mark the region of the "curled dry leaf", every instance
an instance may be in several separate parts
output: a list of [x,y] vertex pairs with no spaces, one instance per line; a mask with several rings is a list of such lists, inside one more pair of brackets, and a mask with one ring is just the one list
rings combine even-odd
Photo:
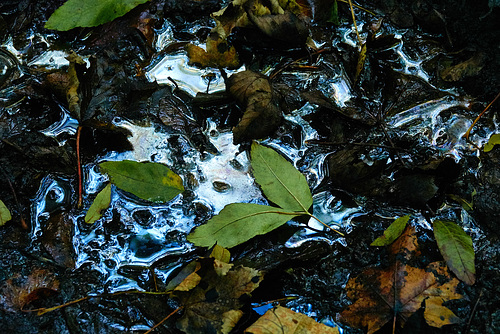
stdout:
[[276,98],[268,77],[262,74],[250,71],[244,71],[234,74],[228,78],[226,85],[229,92],[245,110],[242,118],[236,127],[233,128],[234,142],[240,143],[246,140],[263,138],[275,131],[282,119],[282,115]]
[[429,264],[426,269],[422,269],[410,266],[407,262],[419,255],[417,240],[414,228],[408,226],[405,232],[390,246],[391,264],[387,269],[375,268],[367,268],[357,277],[349,279],[346,287],[347,296],[355,302],[346,308],[340,315],[340,320],[353,327],[360,328],[367,328],[369,333],[374,333],[390,321],[394,324],[398,323],[402,327],[411,315],[422,307],[422,301],[430,307],[425,309],[424,318],[429,325],[436,327],[457,323],[459,319],[452,311],[441,304],[446,301],[463,297],[455,291],[459,282],[456,278],[452,278],[444,262],[434,262]]
[[25,277],[18,274],[6,280],[0,287],[0,309],[10,312],[15,312],[20,310],[35,300],[42,299],[57,292],[59,285],[59,281],[56,279],[54,274],[45,269],[34,269],[29,276]]

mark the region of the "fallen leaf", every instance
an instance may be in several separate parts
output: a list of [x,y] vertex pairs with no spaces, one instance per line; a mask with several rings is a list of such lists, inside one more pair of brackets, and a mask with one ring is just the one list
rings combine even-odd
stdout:
[[211,247],[216,243],[221,246],[226,248],[230,248],[240,244],[258,235],[265,234],[277,228],[297,216],[301,215],[301,213],[295,213],[279,208],[263,205],[247,203],[233,203],[224,207],[219,214],[210,219],[207,223],[198,227],[188,235],[187,240],[200,247]]
[[109,184],[99,192],[88,210],[86,214],[84,219],[87,224],[92,224],[96,221],[102,217],[102,211],[106,210],[109,206],[111,202],[111,184]]
[[237,52],[234,46],[230,46],[227,41],[223,40],[218,34],[213,33],[208,36],[206,43],[206,50],[198,46],[191,44],[187,44],[187,52],[190,64],[196,64],[203,68],[208,67],[234,69],[238,68],[240,65]]
[[293,165],[273,149],[265,147],[253,141],[251,149],[251,160],[252,172],[256,182],[260,185],[263,192],[267,199],[286,210],[307,212],[313,201],[311,193],[307,182],[303,174],[298,171]]
[[[255,269],[241,266],[235,267],[231,264],[224,263],[212,258],[198,260],[201,266],[200,274],[202,271],[200,283],[195,287],[187,291],[174,291],[174,296],[178,298],[185,310],[184,315],[178,320],[177,324],[178,328],[187,333],[229,333],[244,313],[240,309],[244,304],[245,296],[249,297],[251,292],[258,287],[263,278],[263,274],[259,271]],[[220,270],[220,268],[225,268],[229,270]]]
[[150,162],[141,163],[135,161],[125,160],[123,161],[113,161],[103,162],[99,164],[101,170],[109,176],[112,183],[123,190],[131,193],[142,199],[154,202],[168,202],[179,194],[185,190],[180,177],[163,164]]
[[497,145],[500,144],[500,134],[495,134],[491,136],[488,141],[484,146],[484,152],[488,152],[492,150],[496,144]]
[[440,73],[441,78],[445,81],[451,82],[455,82],[460,81],[468,77],[478,75],[484,66],[485,58],[484,54],[480,53],[476,53],[475,55],[465,61],[445,69]]
[[70,62],[67,72],[68,80],[66,90],[66,97],[68,104],[69,110],[72,116],[79,120],[81,119],[81,101],[79,91],[80,83],[77,72],[78,67],[83,66],[85,67],[85,63],[83,59],[73,51],[65,58]]
[[68,0],[52,14],[46,23],[44,28],[62,31],[66,31],[78,27],[94,27],[113,20],[116,18],[124,15],[135,7],[148,1],[149,0]]
[[[462,298],[462,296],[455,291],[459,281],[451,277],[445,262],[434,262],[429,264],[425,270],[407,265],[408,261],[412,260],[419,254],[416,234],[413,227],[407,227],[405,231],[390,247],[391,264],[387,269],[375,268],[368,268],[355,278],[350,278],[346,286],[347,296],[355,302],[346,308],[340,315],[340,320],[355,328],[367,328],[368,333],[374,333],[391,320],[394,326],[398,323],[402,327],[411,315],[422,307],[423,301],[430,306],[424,316],[429,325],[439,327],[457,322],[457,317],[448,309],[444,307],[438,307],[445,301]],[[439,313],[433,313],[433,310]]]
[[312,334],[330,334],[339,333],[338,328],[332,328],[317,322],[313,319],[303,314],[295,312],[285,307],[277,306],[279,307],[269,310],[254,323],[246,329],[244,333],[253,334],[266,334],[270,333],[293,334],[307,333]]
[[42,228],[42,233],[41,242],[44,248],[51,256],[55,263],[65,267],[73,269],[75,267],[74,256],[74,250],[72,241],[73,237],[73,229],[74,225],[71,216],[68,212],[61,212],[51,216]]
[[268,77],[259,73],[248,71],[243,71],[234,74],[228,78],[226,84],[227,90],[245,109],[244,113],[239,123],[233,129],[234,143],[240,143],[246,140],[263,138],[275,131],[282,119],[282,114],[279,108]]
[[358,57],[355,75],[354,80],[354,82],[357,82],[360,76],[360,75],[364,68],[367,55],[367,48],[366,43],[364,43],[361,48],[361,49],[360,53]]
[[281,14],[259,15],[254,15],[252,11],[247,11],[250,21],[262,32],[273,39],[295,45],[305,45],[306,41],[309,36],[309,30],[305,22],[292,13],[288,11]]
[[475,282],[475,272],[474,259],[475,255],[471,237],[458,225],[453,222],[436,220],[433,223],[433,227],[434,235],[440,251],[452,272],[461,280],[469,285],[473,285]]
[[21,310],[30,303],[36,300],[45,298],[57,292],[59,285],[59,281],[56,279],[54,274],[45,269],[35,269],[26,277],[17,274],[3,282],[0,288],[0,309],[11,312],[15,312]]
[[3,202],[3,201],[0,200],[0,226],[6,225],[4,224],[12,219],[12,217],[10,212],[8,209]]
[[213,249],[210,255],[210,257],[214,258],[220,261],[225,263],[229,263],[230,259],[230,255],[231,257],[229,250],[226,249],[217,244],[216,244]]
[[397,239],[401,234],[404,230],[410,217],[409,215],[397,218],[384,232],[383,235],[379,237],[370,244],[372,246],[385,246],[389,245]]

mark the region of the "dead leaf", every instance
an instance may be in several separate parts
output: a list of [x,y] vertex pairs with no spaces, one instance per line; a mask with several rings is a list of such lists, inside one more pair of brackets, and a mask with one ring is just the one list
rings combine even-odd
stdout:
[[264,15],[260,16],[254,15],[252,10],[248,11],[248,15],[252,23],[262,32],[266,35],[274,39],[295,45],[304,45],[309,35],[309,30],[304,21],[300,19],[291,12],[287,11],[282,14],[270,15]]
[[283,333],[281,334],[297,334],[301,333],[316,334],[330,334],[339,333],[338,328],[332,328],[317,322],[313,319],[303,314],[295,312],[287,308],[279,306],[276,308],[269,310],[253,324],[245,330],[245,333],[254,334]]
[[434,262],[428,265],[426,269],[422,269],[410,266],[408,262],[419,255],[418,245],[414,227],[407,227],[405,231],[389,248],[391,256],[391,266],[385,269],[375,268],[368,268],[355,278],[350,278],[346,286],[347,296],[355,302],[346,308],[340,315],[340,320],[355,328],[367,328],[369,333],[374,333],[390,321],[403,327],[408,318],[421,307],[424,300],[426,307],[424,316],[428,324],[435,327],[456,323],[458,319],[452,311],[441,305],[445,301],[462,298],[455,290],[459,282],[456,278],[452,278],[444,262]]
[[79,66],[85,66],[85,61],[73,51],[66,58],[70,63],[67,71],[68,75],[68,83],[66,93],[66,98],[68,103],[69,109],[73,117],[77,119],[81,119],[80,109],[81,101],[79,94],[79,89],[80,83],[77,71]]
[[217,33],[211,33],[206,40],[206,51],[201,47],[191,44],[187,44],[187,52],[190,64],[196,64],[203,68],[208,67],[234,69],[238,68],[240,66],[237,52],[234,46],[230,46],[227,41],[222,39]]
[[15,312],[21,310],[26,306],[36,300],[47,298],[47,297],[56,293],[59,287],[59,281],[56,279],[54,274],[45,269],[35,269],[29,276],[25,277],[21,276],[21,274],[17,274],[5,281],[0,287],[0,309],[11,312]]
[[453,66],[448,67],[441,72],[440,77],[445,81],[451,82],[455,82],[460,81],[468,77],[477,75],[481,71],[484,66],[485,58],[484,54],[480,53],[476,53],[475,55],[465,61],[460,63]]
[[41,240],[42,244],[45,249],[52,257],[55,262],[60,265],[69,268],[74,268],[75,264],[73,257],[74,254],[72,241],[73,227],[73,222],[70,215],[67,213],[61,213],[51,216],[51,217],[43,228],[43,234]]
[[[200,266],[196,273],[200,278],[198,284],[188,291],[174,291],[173,296],[177,297],[184,307],[185,313],[177,322],[177,327],[187,333],[228,333],[239,320],[243,313],[239,310],[243,305],[243,296],[249,296],[252,291],[258,287],[263,278],[263,274],[257,270],[241,266],[236,267],[212,258],[197,259]],[[191,280],[190,275],[186,279]]]
[[227,81],[226,85],[229,92],[245,109],[243,116],[237,126],[233,128],[234,143],[240,143],[246,140],[264,138],[273,132],[278,126],[283,118],[276,98],[268,77],[262,74],[250,71],[244,71],[232,75]]

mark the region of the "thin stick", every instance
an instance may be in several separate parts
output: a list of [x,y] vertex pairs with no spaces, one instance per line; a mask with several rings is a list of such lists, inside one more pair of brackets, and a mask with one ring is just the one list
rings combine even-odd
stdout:
[[344,234],[339,231],[334,229],[325,223],[315,216],[307,212],[308,215],[318,221],[318,222],[332,231],[336,232],[337,233],[343,237],[345,236]]
[[497,95],[487,106],[477,117],[467,131],[463,136],[464,137],[468,140],[469,140],[470,133],[473,128],[478,121],[491,106],[492,105],[493,105],[500,96],[500,91]]
[[475,314],[477,307],[481,298],[483,294],[483,289],[481,288],[479,295],[477,298],[477,299],[472,310],[468,321],[467,326],[464,332],[464,334],[468,334],[470,331],[471,323]]
[[158,323],[151,328],[151,329],[144,333],[144,334],[148,334],[152,332],[154,330],[164,322],[167,320],[176,313],[183,309],[183,306],[180,306],[168,315]]
[[353,5],[351,0],[348,0],[353,21],[355,28],[356,33],[360,48],[362,46],[362,42],[359,34],[357,25],[354,13]]
[[82,127],[80,124],[77,129],[76,142],[77,167],[78,181],[78,197],[77,208],[79,209],[82,207],[83,203],[83,185],[82,170],[80,156],[80,143],[81,131]]
[[334,146],[351,145],[355,146],[368,147],[382,148],[387,149],[401,150],[406,151],[407,149],[396,147],[385,145],[384,145],[369,143],[346,142],[334,142],[322,141],[308,140],[304,143],[307,145],[315,145]]
[[[373,12],[361,6],[354,4],[353,5],[353,6],[366,12],[374,16],[375,16],[377,15]],[[349,4],[350,3],[346,0],[336,0],[343,3]]]

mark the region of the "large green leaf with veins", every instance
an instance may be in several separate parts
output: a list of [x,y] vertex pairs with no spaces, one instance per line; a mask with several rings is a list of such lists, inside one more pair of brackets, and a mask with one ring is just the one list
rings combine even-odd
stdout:
[[150,0],[68,0],[52,14],[46,23],[44,28],[65,31],[78,27],[94,27],[113,20],[118,17],[122,16],[137,6]]
[[267,199],[286,210],[307,212],[313,201],[310,190],[304,175],[297,170],[293,165],[278,153],[272,149],[253,142],[251,149],[251,163],[254,177],[256,181],[260,186]]
[[264,205],[245,203],[234,203],[228,205],[217,215],[210,219],[207,223],[196,228],[195,231],[188,235],[187,240],[198,246],[205,247],[210,247],[217,243],[219,245],[225,248],[230,248],[242,243],[258,235],[265,234],[275,229],[284,224],[293,218],[302,214],[289,212],[283,209]]
[[139,163],[135,161],[125,160],[123,161],[113,161],[103,162],[99,164],[101,171],[107,174],[110,178],[111,182],[121,189],[131,193],[142,199],[154,202],[165,202],[169,201],[185,190],[180,177],[163,164],[150,162]]

